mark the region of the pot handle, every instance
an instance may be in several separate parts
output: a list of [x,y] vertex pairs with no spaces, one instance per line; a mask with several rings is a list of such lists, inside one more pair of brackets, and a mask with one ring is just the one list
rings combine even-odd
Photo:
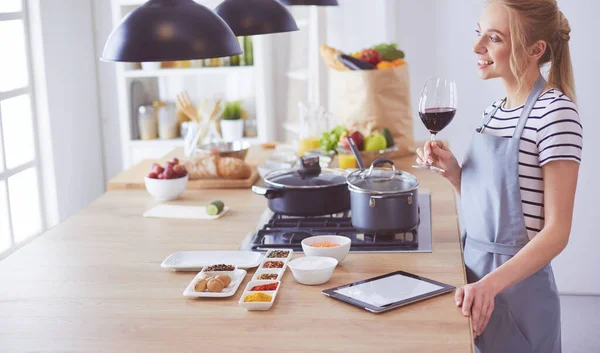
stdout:
[[376,165],[382,163],[387,163],[391,164],[393,173],[392,174],[389,179],[390,180],[394,179],[394,178],[396,174],[396,169],[393,161],[387,158],[379,158],[377,159],[371,163],[370,167],[367,171],[366,174],[360,176],[364,179],[370,177],[372,173],[375,166]]
[[370,197],[369,204],[370,207],[375,207],[377,198],[378,199],[382,199],[403,198],[407,198],[407,204],[411,205],[413,202],[414,193],[413,192],[409,192],[409,193],[396,194],[382,195],[374,195]]
[[268,199],[272,199],[276,198],[281,197],[283,196],[283,192],[279,189],[263,187],[263,186],[254,185],[253,187],[252,185],[252,190],[255,194],[264,196]]

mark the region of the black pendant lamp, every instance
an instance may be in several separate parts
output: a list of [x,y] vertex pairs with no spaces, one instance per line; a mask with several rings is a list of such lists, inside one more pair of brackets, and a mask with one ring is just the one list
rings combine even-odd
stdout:
[[215,8],[215,12],[225,21],[237,36],[244,36],[286,32],[295,31],[299,29],[291,13],[280,3],[274,0],[224,0],[219,6]]
[[191,0],[149,0],[148,2],[128,14],[112,32],[106,42],[101,59],[107,61],[130,62],[170,61],[212,58],[239,55],[243,53],[233,32],[228,26],[225,21],[208,8]]
[[278,0],[283,4],[289,6],[303,5],[310,6],[338,6],[338,4],[337,0]]

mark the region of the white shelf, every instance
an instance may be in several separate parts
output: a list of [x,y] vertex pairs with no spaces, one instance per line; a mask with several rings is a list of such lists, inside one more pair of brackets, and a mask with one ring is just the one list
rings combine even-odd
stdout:
[[[179,147],[184,145],[184,141],[181,137],[176,139],[162,140],[161,139],[147,140],[130,140],[130,147],[143,148],[174,148]],[[249,144],[256,144],[261,143],[257,137],[246,137],[241,140],[251,143]]]
[[133,70],[128,70],[124,72],[124,76],[128,78],[153,77],[162,77],[188,75],[207,75],[230,74],[236,74],[253,71],[254,66],[230,66],[226,67],[210,67],[188,68],[175,68],[152,70],[145,70],[141,69]]

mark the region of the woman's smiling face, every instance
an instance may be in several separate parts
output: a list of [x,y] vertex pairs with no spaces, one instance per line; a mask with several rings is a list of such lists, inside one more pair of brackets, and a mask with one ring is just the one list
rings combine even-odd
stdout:
[[486,8],[482,14],[476,30],[477,38],[473,50],[476,54],[478,59],[477,64],[479,76],[483,79],[498,78],[510,78],[514,76],[510,68],[511,44],[509,25],[509,15],[508,10],[505,6],[495,3],[491,3]]

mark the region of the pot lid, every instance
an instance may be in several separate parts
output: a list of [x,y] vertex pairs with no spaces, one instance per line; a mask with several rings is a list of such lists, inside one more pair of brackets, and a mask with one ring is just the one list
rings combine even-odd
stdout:
[[265,182],[272,186],[287,188],[312,188],[327,187],[346,184],[347,173],[341,170],[327,169],[321,169],[318,156],[311,155],[300,159],[300,168],[286,169],[271,172],[265,176]]
[[[396,193],[414,190],[419,186],[419,182],[415,176],[409,173],[402,171],[397,171],[392,163],[392,168],[374,168],[374,165],[382,161],[375,161],[369,169],[353,171],[347,178],[347,182],[351,190],[367,193]],[[384,162],[391,162],[388,159]]]

